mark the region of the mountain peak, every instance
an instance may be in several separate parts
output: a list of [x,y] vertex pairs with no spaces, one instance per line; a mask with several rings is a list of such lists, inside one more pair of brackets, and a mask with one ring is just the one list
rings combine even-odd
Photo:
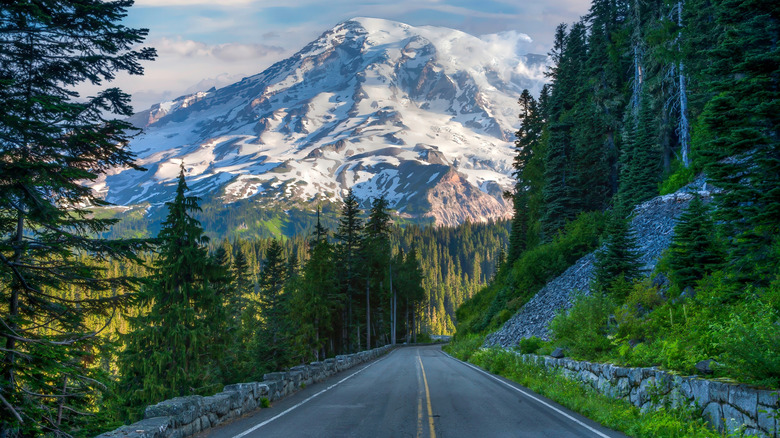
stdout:
[[523,60],[514,54],[498,53],[488,43],[457,30],[427,26],[416,27],[384,19],[358,17],[338,24],[289,58],[256,75],[220,89],[180,98],[133,117],[135,123],[145,126],[145,133],[130,143],[146,173],[125,169],[100,183],[109,201],[124,205],[142,202],[161,205],[171,196],[179,163],[183,161],[188,173],[188,183],[195,194],[229,203],[246,198],[305,203],[326,199],[338,202],[349,187],[365,202],[384,194],[393,208],[412,217],[433,217],[437,223],[448,224],[508,216],[512,209],[501,197],[502,189],[512,185],[512,141],[517,122],[516,100],[523,88],[540,89],[541,77],[530,76]]

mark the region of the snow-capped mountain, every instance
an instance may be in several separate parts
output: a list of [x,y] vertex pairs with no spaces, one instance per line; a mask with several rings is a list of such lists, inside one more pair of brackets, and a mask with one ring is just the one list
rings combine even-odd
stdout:
[[415,27],[382,19],[356,18],[337,25],[291,57],[276,64],[261,73],[220,89],[201,92],[157,105],[132,117],[131,121],[146,131],[129,145],[147,171],[118,170],[94,186],[111,202],[125,206],[145,202],[158,206],[171,199],[182,159],[188,176],[188,183],[195,196],[219,198],[225,204],[250,197],[264,203],[271,199],[306,203],[324,199],[339,201],[350,187],[362,201],[384,194],[394,210],[415,217],[432,217],[440,224],[456,224],[468,219],[474,221],[509,216],[512,207],[501,198],[502,191],[512,185],[513,133],[517,127],[517,98],[524,87],[537,92],[543,82],[543,66],[538,56],[519,57],[510,53],[498,53],[488,42],[456,30],[436,27]]

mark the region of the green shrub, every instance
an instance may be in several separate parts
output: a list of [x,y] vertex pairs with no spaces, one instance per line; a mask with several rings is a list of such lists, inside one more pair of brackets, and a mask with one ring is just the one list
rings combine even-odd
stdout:
[[610,299],[602,294],[597,293],[589,296],[580,295],[568,312],[558,314],[550,324],[550,328],[554,342],[567,348],[574,357],[589,360],[593,360],[601,357],[615,347],[607,336],[610,315],[615,307]]
[[643,281],[635,283],[628,288],[627,296],[624,304],[615,310],[615,316],[617,323],[617,330],[616,337],[624,340],[645,341],[656,333],[656,328],[653,323],[650,312],[662,304],[663,300],[661,296],[655,288],[650,285],[648,281]]
[[659,190],[660,194],[663,195],[673,193],[695,180],[696,174],[695,170],[691,167],[686,168],[681,165],[678,160],[673,163],[673,171],[661,184]]
[[724,351],[723,361],[729,372],[742,381],[773,387],[780,387],[780,328],[780,315],[769,305],[758,299],[754,301],[748,301],[742,306],[733,310],[728,319],[711,324],[712,330],[720,334],[721,346]]
[[264,397],[262,397],[260,401],[260,405],[262,409],[269,408],[270,406],[270,401],[268,398]]
[[484,336],[481,336],[472,334],[472,335],[458,337],[454,338],[450,343],[442,347],[443,350],[449,354],[461,360],[468,361],[474,352],[478,351],[484,342]]
[[519,345],[519,349],[521,353],[526,354],[534,354],[541,348],[544,343],[543,340],[535,336],[531,337],[520,340]]
[[419,343],[431,343],[432,341],[430,334],[426,333],[419,333],[416,338],[416,342]]
[[567,379],[558,372],[552,372],[536,365],[522,362],[514,353],[496,349],[477,351],[472,357],[471,362],[492,372],[500,374],[524,386],[612,429],[620,431],[631,436],[645,438],[682,437],[721,437],[721,435],[709,429],[703,419],[690,409],[663,407],[658,410],[641,413],[639,409],[624,400],[613,399],[596,392],[586,385]]

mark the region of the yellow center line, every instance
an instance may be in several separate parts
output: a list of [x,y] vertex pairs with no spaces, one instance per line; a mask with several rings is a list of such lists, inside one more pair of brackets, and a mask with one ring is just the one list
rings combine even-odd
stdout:
[[418,352],[418,359],[422,373],[423,380],[425,389],[429,422],[429,426],[430,438],[436,438],[434,423],[434,418],[432,412],[432,407],[430,397],[429,389],[425,372],[424,367]]
[[417,438],[421,438],[423,437],[422,416],[422,398],[418,398],[418,413],[417,434]]
[[423,438],[423,419],[422,396],[422,378],[420,368],[416,367],[416,371],[418,383],[418,390],[417,427],[417,431],[416,438]]

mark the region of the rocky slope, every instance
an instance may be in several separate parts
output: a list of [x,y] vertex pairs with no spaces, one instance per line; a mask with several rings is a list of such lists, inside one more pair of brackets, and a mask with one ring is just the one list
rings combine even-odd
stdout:
[[[564,311],[572,306],[574,299],[578,293],[589,294],[589,288],[594,272],[595,253],[591,253],[579,260],[562,274],[551,281],[542,289],[496,332],[487,336],[484,346],[492,346],[497,345],[505,348],[517,346],[521,339],[536,336],[543,339],[549,339],[549,324],[557,313]],[[648,274],[653,270],[661,255],[670,245],[676,220],[697,192],[706,200],[712,195],[710,188],[702,178],[675,193],[657,197],[639,205],[635,209],[631,225],[638,238],[643,269]]]
[[544,58],[533,55],[522,57],[498,51],[490,43],[459,31],[435,27],[416,27],[381,19],[357,18],[339,24],[289,58],[256,75],[229,86],[167,101],[135,115],[131,121],[146,131],[129,145],[147,171],[118,170],[93,186],[109,201],[123,206],[148,202],[155,208],[171,198],[181,162],[186,168],[190,187],[198,196],[218,199],[227,204],[243,199],[315,202],[319,200],[339,201],[349,187],[363,201],[384,194],[393,209],[411,217],[432,217],[438,224],[456,224],[465,220],[478,221],[511,215],[511,207],[501,196],[502,189],[512,186],[513,134],[517,127],[517,98],[524,87],[536,92],[543,82]]

